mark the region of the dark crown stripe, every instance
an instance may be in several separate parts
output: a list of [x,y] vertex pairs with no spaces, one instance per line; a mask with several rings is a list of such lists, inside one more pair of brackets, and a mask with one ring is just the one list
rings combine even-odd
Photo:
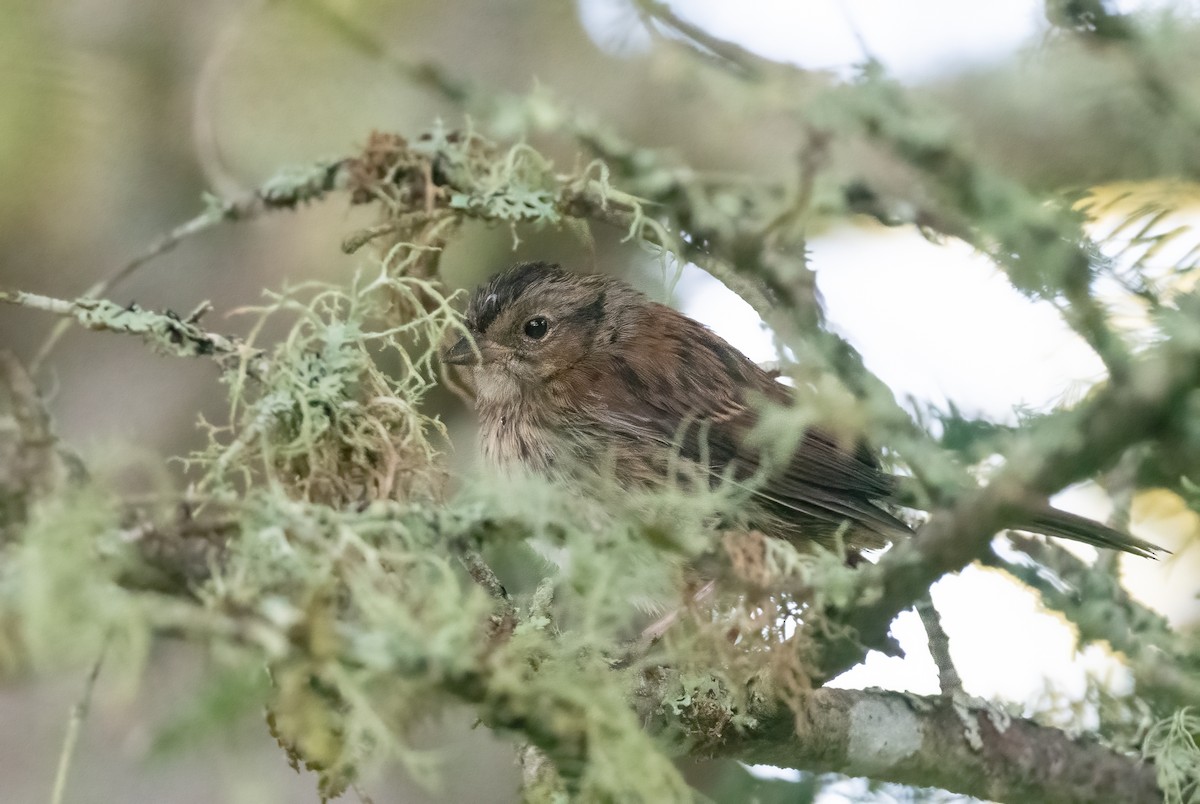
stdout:
[[559,266],[543,262],[530,262],[518,264],[495,276],[476,291],[471,303],[471,323],[478,332],[485,332],[501,312],[512,304],[533,285],[545,279],[560,278],[566,275]]
[[576,325],[588,326],[594,331],[603,319],[607,294],[606,290],[601,290],[591,302],[575,311],[565,318],[564,323]]

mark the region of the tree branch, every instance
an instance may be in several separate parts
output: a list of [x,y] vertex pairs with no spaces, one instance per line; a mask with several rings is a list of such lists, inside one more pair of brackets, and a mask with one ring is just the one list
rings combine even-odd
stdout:
[[[967,709],[953,701],[878,690],[847,690],[827,688],[814,691],[792,709],[777,704],[751,709],[756,725],[740,730],[718,716],[719,709],[702,700],[684,709],[677,719],[649,711],[654,697],[644,699],[644,715],[685,729],[684,747],[695,755],[708,758],[727,757],[751,763],[846,774],[924,787],[937,787],[985,799],[1010,802],[1034,801],[1049,804],[1156,804],[1162,801],[1153,766],[1084,738],[1071,738],[1061,731],[985,709]],[[670,688],[663,680],[654,689]]]
[[71,708],[50,798],[51,804],[63,804],[67,779],[82,728],[90,710],[95,686],[104,661],[109,642],[106,638],[86,678],[83,690],[79,698]]
[[[740,77],[757,80],[762,78],[766,71],[779,65],[761,57],[734,43],[716,36],[676,14],[667,4],[656,0],[635,0],[635,4],[643,16],[657,22],[688,40],[696,47],[715,55],[722,65],[727,65]],[[789,66],[789,70],[799,73],[799,68]]]
[[1018,522],[1023,508],[1107,467],[1128,447],[1160,434],[1175,416],[1188,409],[1183,400],[1200,384],[1200,339],[1183,313],[1177,322],[1190,336],[1182,332],[1131,365],[1127,382],[1112,382],[1076,410],[1024,434],[1010,452],[1004,469],[986,487],[961,495],[952,507],[936,512],[911,542],[899,544],[878,563],[861,569],[856,602],[842,611],[826,611],[830,635],[823,640],[816,679],[827,680],[861,661],[867,649],[884,647],[892,618],[922,597],[933,582],[946,573],[956,571],[984,554],[993,535]]
[[[1178,706],[1194,705],[1200,698],[1200,682],[1192,675],[1200,665],[1200,655],[1188,651],[1163,617],[1132,599],[1115,575],[1099,572],[1063,549],[1036,539],[1009,533],[1008,538],[1017,550],[1029,557],[1030,563],[1007,560],[993,550],[983,556],[983,564],[1004,570],[1040,593],[1043,605],[1064,615],[1078,630],[1080,639],[1086,642],[1105,642],[1125,655],[1139,689],[1156,697],[1164,696]],[[1105,601],[1103,606],[1096,606],[1094,601]]]
[[949,637],[943,626],[940,615],[928,595],[916,602],[916,608],[926,632],[929,650],[937,668],[940,688],[943,696],[950,697],[963,692],[962,682],[949,651]]
[[0,301],[73,319],[88,329],[138,335],[160,352],[189,357],[213,357],[219,360],[233,359],[246,361],[252,368],[264,358],[261,350],[251,348],[237,338],[207,331],[197,325],[193,316],[182,318],[171,312],[160,314],[145,310],[134,304],[125,307],[106,300],[83,297],[69,301],[22,291],[0,289]]
[[[208,196],[205,211],[165,233],[112,274],[96,282],[83,293],[79,302],[98,298],[129,278],[156,258],[171,251],[184,241],[224,222],[249,220],[268,210],[289,209],[314,200],[337,188],[343,177],[341,161],[315,163],[302,169],[285,170],[265,182],[259,187],[236,198],[224,199]],[[53,350],[69,326],[69,321],[63,320],[51,331],[30,363],[30,373],[34,374]],[[0,300],[13,301],[1,295]]]
[[[1152,766],[1086,739],[1072,738],[1060,730],[984,708],[969,708],[959,699],[923,697],[877,690],[817,689],[787,704],[777,698],[753,693],[742,712],[717,684],[686,693],[684,685],[696,678],[664,667],[630,672],[634,715],[651,733],[698,759],[728,758],[933,787],[1000,801],[1079,802],[1135,804],[1161,801]],[[537,667],[524,667],[523,653],[510,644],[510,631],[463,662],[452,666],[434,665],[424,649],[412,644],[385,673],[390,676],[431,679],[431,672],[444,692],[474,706],[486,725],[520,734],[553,761],[569,788],[577,791],[596,751],[607,751],[601,740],[593,743],[588,706],[560,673],[585,672],[569,646],[543,642]],[[184,606],[185,598],[153,607],[158,627],[199,637],[210,632],[245,643],[272,646],[287,643],[275,624],[247,612],[234,615]],[[351,666],[380,663],[372,641],[360,643],[368,652],[358,656],[355,640],[342,643],[339,661]],[[671,790],[674,783],[648,742],[642,755],[647,769],[659,774],[658,789]],[[606,726],[633,729],[618,698],[607,702],[612,718]],[[594,694],[611,692],[620,675],[592,679]],[[627,789],[623,783],[606,784],[605,789]]]

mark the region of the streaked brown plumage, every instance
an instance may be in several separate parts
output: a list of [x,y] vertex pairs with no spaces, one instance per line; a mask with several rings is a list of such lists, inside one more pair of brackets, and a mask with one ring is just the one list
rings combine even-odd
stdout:
[[[517,462],[539,473],[573,475],[581,468],[602,467],[627,486],[664,483],[673,471],[677,482],[734,482],[751,489],[745,515],[748,525],[792,542],[830,542],[840,530],[851,547],[876,547],[912,531],[886,508],[895,494],[895,478],[882,471],[873,453],[863,442],[836,438],[827,430],[808,428],[788,461],[755,476],[769,451],[757,444],[754,429],[763,403],[791,404],[793,392],[701,324],[609,277],[576,275],[544,263],[522,263],[495,276],[472,293],[465,319],[473,339],[462,338],[444,354],[445,362],[470,367],[485,456],[497,463]],[[1029,514],[1029,529],[1147,556],[1153,547],[1087,519],[1048,508]]]

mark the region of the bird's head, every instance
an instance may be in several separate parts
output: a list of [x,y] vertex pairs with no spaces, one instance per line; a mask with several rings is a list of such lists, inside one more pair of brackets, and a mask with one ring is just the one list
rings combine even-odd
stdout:
[[510,402],[528,396],[575,369],[585,368],[590,359],[616,348],[623,338],[621,320],[627,316],[622,313],[642,297],[622,282],[608,277],[570,274],[554,264],[540,263],[520,263],[488,280],[473,291],[464,317],[468,332],[443,353],[443,362],[470,368],[479,402]]

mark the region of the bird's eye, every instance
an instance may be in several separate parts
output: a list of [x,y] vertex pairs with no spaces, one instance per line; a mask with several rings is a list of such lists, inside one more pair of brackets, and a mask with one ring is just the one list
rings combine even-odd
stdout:
[[548,333],[548,323],[545,317],[538,316],[527,321],[524,325],[524,332],[527,337],[537,340],[542,338]]

